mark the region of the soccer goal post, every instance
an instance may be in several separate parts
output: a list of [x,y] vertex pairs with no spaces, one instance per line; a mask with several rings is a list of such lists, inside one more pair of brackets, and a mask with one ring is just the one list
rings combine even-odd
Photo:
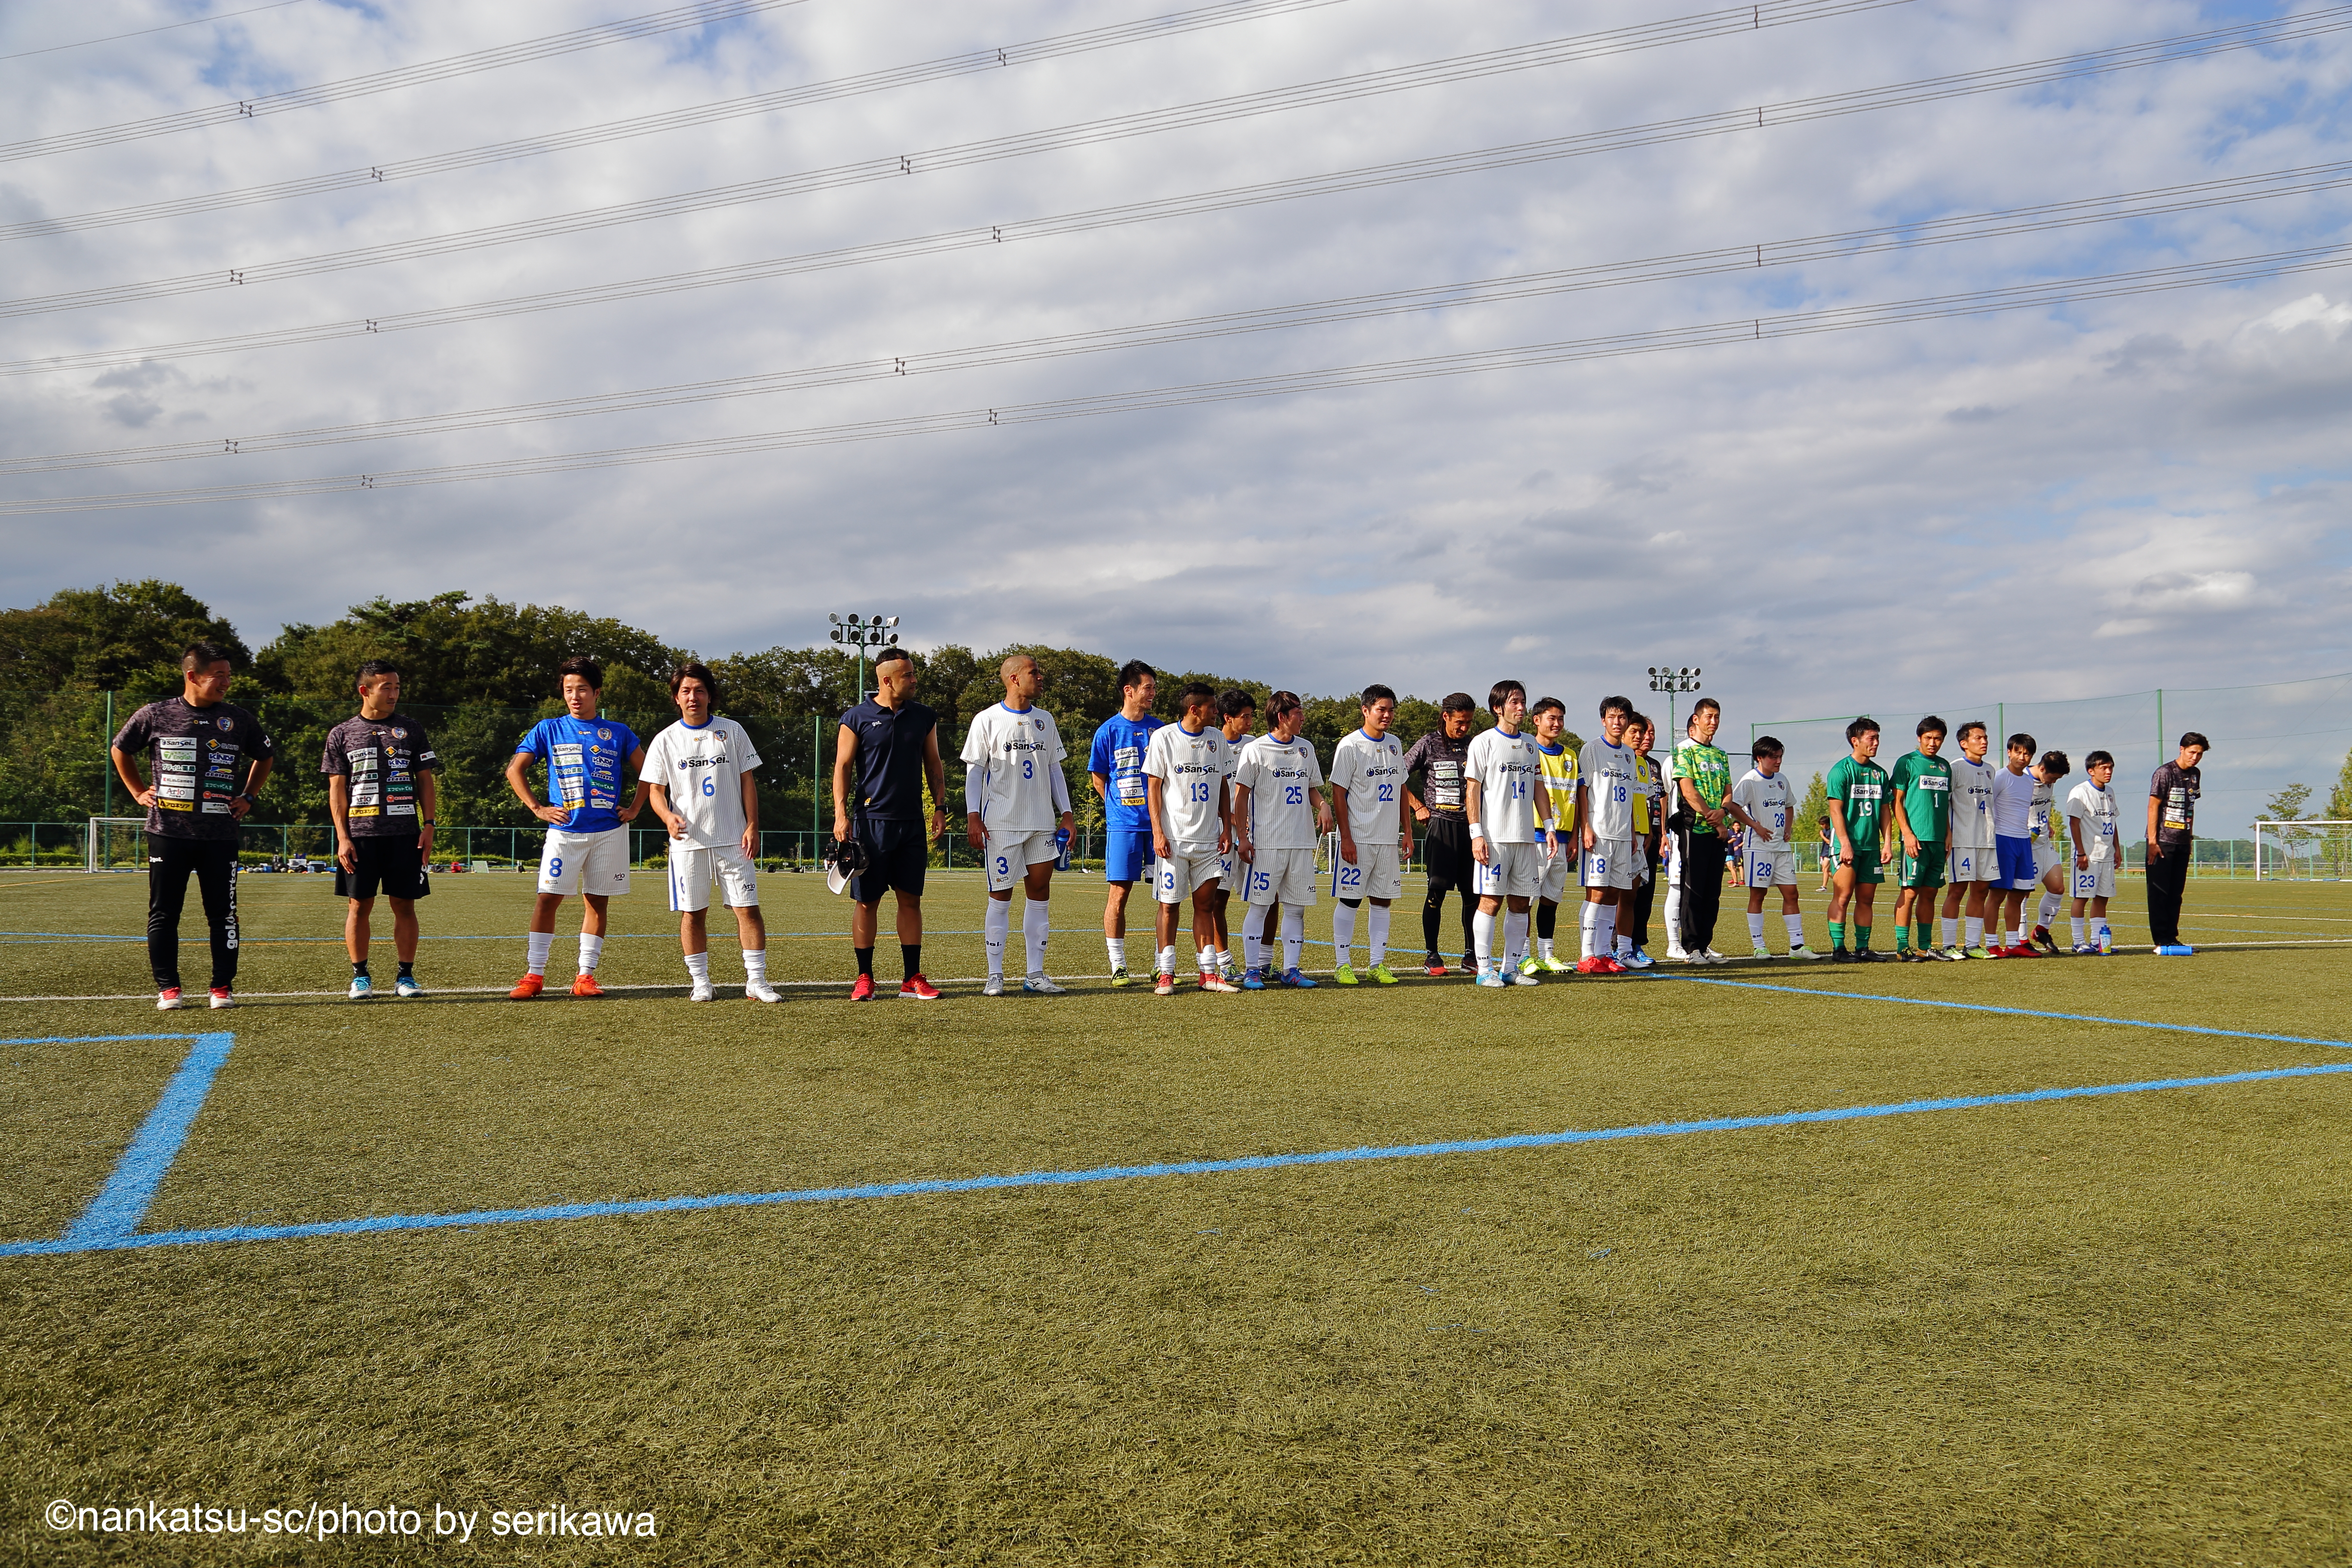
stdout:
[[2254,879],[2344,880],[2352,871],[2352,819],[2263,819],[2252,824]]
[[93,817],[89,820],[86,847],[86,868],[90,873],[143,869],[146,863],[145,818]]

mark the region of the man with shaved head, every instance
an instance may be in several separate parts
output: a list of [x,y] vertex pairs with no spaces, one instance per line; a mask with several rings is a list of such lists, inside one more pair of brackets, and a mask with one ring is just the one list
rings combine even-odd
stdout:
[[1034,703],[1043,685],[1042,670],[1029,655],[1012,655],[1000,667],[1005,699],[973,718],[961,757],[965,764],[969,841],[982,855],[989,895],[984,922],[989,971],[983,994],[1003,994],[1003,951],[1009,936],[1012,890],[1021,885],[1027,900],[1023,922],[1027,961],[1023,992],[1037,995],[1064,993],[1045,973],[1051,875],[1059,855],[1055,826],[1066,835],[1075,825],[1063,764],[1066,752],[1053,716]]

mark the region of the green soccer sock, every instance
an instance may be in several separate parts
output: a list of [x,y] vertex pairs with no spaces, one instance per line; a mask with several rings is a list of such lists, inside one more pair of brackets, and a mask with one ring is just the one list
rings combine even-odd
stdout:
[[1833,949],[1843,949],[1845,945],[1845,936],[1846,927],[1844,921],[1832,921],[1827,923]]
[[1856,934],[1856,952],[1869,952],[1873,928],[1869,926],[1858,926],[1854,927]]
[[1896,949],[1898,952],[1907,951],[1909,947],[1910,934],[1910,927],[1906,926],[1898,926],[1895,937]]
[[1922,952],[1933,951],[1935,930],[1932,920],[1919,922],[1917,929],[1917,943]]

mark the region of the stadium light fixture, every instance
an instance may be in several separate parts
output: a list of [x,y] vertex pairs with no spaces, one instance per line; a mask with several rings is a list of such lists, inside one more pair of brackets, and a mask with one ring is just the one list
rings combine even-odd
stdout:
[[827,616],[832,626],[830,637],[835,643],[855,647],[857,663],[856,700],[862,702],[869,694],[864,684],[866,650],[898,646],[899,617],[877,615],[863,616],[856,613],[844,616],[836,613]]
[[1669,696],[1669,721],[1667,742],[1670,750],[1675,743],[1675,737],[1681,733],[1675,721],[1676,694],[1701,690],[1700,667],[1674,667],[1663,666],[1649,667],[1650,689],[1654,692],[1664,692]]

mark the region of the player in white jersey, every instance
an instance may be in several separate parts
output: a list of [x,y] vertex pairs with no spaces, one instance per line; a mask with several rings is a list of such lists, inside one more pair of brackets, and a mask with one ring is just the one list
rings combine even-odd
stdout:
[[1369,972],[1376,984],[1390,985],[1399,982],[1385,962],[1392,903],[1402,890],[1402,867],[1412,852],[1410,820],[1404,796],[1403,747],[1389,731],[1398,705],[1392,689],[1382,684],[1367,685],[1360,698],[1362,725],[1336,746],[1329,778],[1339,841],[1331,863],[1336,983],[1345,986],[1359,984],[1350,962],[1358,910],[1367,899],[1371,905],[1367,929]]
[[[1980,721],[1963,721],[1955,738],[1961,755],[1950,762],[1950,851],[1947,868],[1948,883],[1940,917],[1945,958],[1989,958],[1983,941],[1988,890],[1999,877],[1996,835],[1992,812],[1993,774],[1999,770],[1986,762],[1990,733]],[[1959,921],[1964,911],[1967,923],[1964,942]]]
[[2033,736],[2021,732],[2009,736],[2006,746],[2007,765],[1993,774],[1992,808],[1999,868],[1991,898],[1990,957],[1998,958],[2027,958],[2040,956],[2025,941],[2022,911],[2024,897],[2037,883],[2032,829],[2033,795],[2037,782],[2031,773],[2036,744]]
[[1580,753],[1577,800],[1578,842],[1580,851],[1580,876],[1586,896],[1581,916],[1582,956],[1577,967],[1580,973],[1622,974],[1627,970],[1612,956],[1618,910],[1638,875],[1633,796],[1643,787],[1633,751],[1622,742],[1634,710],[1627,698],[1612,695],[1601,703],[1601,738],[1587,742]]
[[[2113,756],[2104,750],[2091,752],[2086,759],[2086,780],[2074,787],[2066,800],[2066,814],[2073,841],[2072,952],[2077,956],[2103,956],[2113,952],[2113,937],[2107,920],[2108,900],[2113,895],[2119,849],[2116,805],[2109,788],[2115,767]],[[2086,910],[2091,928],[2086,931]]]
[[[1227,913],[1234,892],[1245,887],[1248,865],[1240,858],[1236,832],[1228,831],[1228,847],[1221,857],[1221,878],[1213,900],[1217,965],[1222,979],[1237,983],[1241,973],[1233,957]],[[1255,700],[1248,691],[1234,687],[1219,694],[1217,710],[1221,731],[1226,742],[1225,764],[1228,784],[1238,765],[1241,751],[1251,736],[1256,719]],[[1271,925],[1263,935],[1271,938]]]
[[1003,952],[1009,936],[1012,891],[1022,886],[1027,900],[1023,922],[1027,964],[1022,991],[1034,994],[1064,994],[1045,973],[1052,871],[1075,822],[1063,764],[1065,749],[1053,716],[1034,704],[1043,684],[1043,671],[1030,656],[1012,655],[999,668],[1005,700],[974,717],[961,756],[965,764],[969,842],[982,854],[989,894],[984,922],[989,970],[983,994],[1003,994]]
[[1223,874],[1222,858],[1229,847],[1231,763],[1225,740],[1215,723],[1216,694],[1208,684],[1193,680],[1178,692],[1181,720],[1152,731],[1142,767],[1152,835],[1157,951],[1154,975],[1155,994],[1173,994],[1178,908],[1189,899],[1194,907],[1193,931],[1200,986],[1206,991],[1234,991],[1219,971],[1213,901]]
[[1754,764],[1733,787],[1727,801],[1729,815],[1742,826],[1744,840],[1739,864],[1740,880],[1748,891],[1748,921],[1754,958],[1772,957],[1765,939],[1764,904],[1768,889],[1779,888],[1790,958],[1818,959],[1823,956],[1806,945],[1797,883],[1794,796],[1788,778],[1780,773],[1785,747],[1777,738],[1763,734],[1750,742]]
[[[1299,735],[1304,711],[1298,696],[1279,690],[1269,696],[1267,715],[1273,730],[1244,746],[1232,782],[1239,857],[1249,863],[1244,898],[1251,908],[1280,909],[1283,966],[1278,978],[1283,985],[1311,989],[1316,984],[1300,970],[1305,910],[1315,903],[1315,848],[1318,837],[1331,827],[1330,809],[1323,789],[1325,780],[1312,745]],[[1245,990],[1265,989],[1268,966],[1264,942],[1244,916]]]
[[772,1004],[782,999],[765,978],[765,929],[757,892],[757,795],[753,774],[762,763],[747,731],[732,721],[712,715],[716,682],[706,665],[688,660],[670,675],[670,688],[682,719],[658,733],[644,751],[640,776],[648,788],[649,804],[668,830],[668,880],[671,908],[681,914],[681,941],[694,1002],[712,1000],[708,949],[707,913],[714,881],[736,916],[746,975],[746,998]]
[[[1465,766],[1465,797],[1474,860],[1474,889],[1480,900],[1473,929],[1479,986],[1538,984],[1537,975],[1519,965],[1528,940],[1531,900],[1541,888],[1546,862],[1559,853],[1549,790],[1543,784],[1542,756],[1532,735],[1521,731],[1528,700],[1523,684],[1507,679],[1491,688],[1488,706],[1496,724],[1472,739]],[[1503,952],[1494,952],[1496,914],[1505,910]]]
[[2037,878],[2042,889],[2033,927],[2027,937],[2030,943],[2049,957],[2059,955],[2051,928],[2069,886],[2069,869],[2056,808],[2055,784],[2071,771],[2071,762],[2063,752],[2047,751],[2031,771],[2035,784],[2031,802],[2029,826]]

